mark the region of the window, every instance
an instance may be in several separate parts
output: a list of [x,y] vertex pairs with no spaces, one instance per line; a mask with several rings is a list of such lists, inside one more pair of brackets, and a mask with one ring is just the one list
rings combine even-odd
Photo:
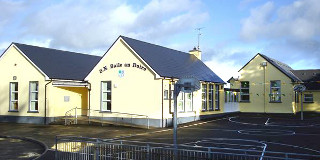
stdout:
[[215,110],[220,110],[219,99],[219,85],[215,85],[216,89],[215,87]]
[[313,102],[313,94],[304,94],[304,102]]
[[185,93],[185,107],[186,111],[193,111],[193,106],[192,102],[193,98],[193,93]]
[[178,112],[184,112],[184,95],[186,95],[182,92],[180,92],[177,98],[177,108]]
[[29,111],[38,111],[38,90],[39,92],[38,86],[38,82],[30,82],[29,87]]
[[10,85],[10,100],[9,111],[18,111],[18,83],[16,82],[11,82]]
[[241,82],[240,93],[240,101],[244,102],[248,102],[250,101],[249,88],[249,81],[243,81]]
[[209,110],[213,110],[214,106],[213,108],[213,102],[214,96],[213,98],[214,93],[213,86],[215,85],[211,84],[209,86],[209,97],[208,101],[209,105]]
[[164,90],[164,99],[166,100],[170,99],[169,98],[168,92],[169,94],[168,90]]
[[202,109],[203,111],[207,110],[207,97],[206,99],[207,95],[207,85],[206,84],[202,84]]
[[111,111],[111,81],[107,81],[105,82],[101,82],[101,111]]
[[270,81],[270,102],[281,102],[281,82],[280,80],[276,80],[274,81]]

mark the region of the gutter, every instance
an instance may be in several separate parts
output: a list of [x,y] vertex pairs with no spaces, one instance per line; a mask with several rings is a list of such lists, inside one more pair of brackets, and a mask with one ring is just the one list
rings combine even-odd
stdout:
[[44,123],[46,126],[47,120],[46,121],[47,116],[47,85],[51,83],[52,81],[52,80],[51,78],[49,82],[45,84],[45,109],[44,113],[45,111]]

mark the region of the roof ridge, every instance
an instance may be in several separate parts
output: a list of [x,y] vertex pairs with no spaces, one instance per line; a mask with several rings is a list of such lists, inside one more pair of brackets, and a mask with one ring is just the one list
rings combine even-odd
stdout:
[[54,48],[44,47],[33,45],[26,44],[22,43],[12,42],[12,44],[16,45],[16,44],[20,45],[24,45],[26,46],[39,48],[44,49],[59,51],[71,53],[76,54],[84,55],[89,56],[100,57],[102,56],[88,54],[84,53],[77,52],[64,50]]
[[132,38],[121,35],[119,36],[122,37],[123,37],[131,39],[137,41],[151,45],[152,45],[164,48],[175,51],[187,54],[188,54],[190,53],[184,52],[179,50],[166,47],[156,44],[151,43],[144,41]]

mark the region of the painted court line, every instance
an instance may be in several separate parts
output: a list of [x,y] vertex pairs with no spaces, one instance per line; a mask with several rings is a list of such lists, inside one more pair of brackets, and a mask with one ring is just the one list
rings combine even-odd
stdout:
[[[174,130],[172,129],[165,129],[157,131],[143,133],[135,134],[128,135],[126,136],[121,136],[116,138],[110,139],[112,140],[116,140],[125,138],[129,138],[137,136],[141,136],[150,134],[159,133],[170,131]],[[180,128],[186,128],[190,127],[195,126],[206,124],[212,122],[222,120],[227,119],[229,118],[222,118],[220,119],[216,119],[208,121],[198,123],[185,126],[179,127],[178,126],[178,130]]]
[[[264,125],[266,125],[267,122],[268,127],[269,126],[282,127],[288,127],[303,128],[307,127],[320,128],[320,124],[316,124],[310,125],[309,124],[305,125],[292,125],[288,124],[290,125],[283,124],[269,123],[268,119],[267,121]],[[230,117],[229,120],[230,122],[246,125],[252,125],[257,126],[261,125],[260,126],[264,124],[257,124],[253,123],[241,122],[233,120],[231,120],[238,117]]]
[[267,145],[268,144],[264,143],[263,142],[264,146],[260,159],[261,160],[263,160],[264,155],[267,147]]
[[268,123],[270,119],[269,117],[265,123],[265,125],[268,125]]
[[267,142],[265,143],[274,144],[286,146],[292,147],[296,148],[303,149],[315,152],[320,153],[320,151],[308,148],[304,147],[297,146],[293,145],[286,144],[273,142]]

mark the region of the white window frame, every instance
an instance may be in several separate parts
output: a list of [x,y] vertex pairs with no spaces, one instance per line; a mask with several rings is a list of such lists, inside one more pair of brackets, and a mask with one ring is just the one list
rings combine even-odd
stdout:
[[[19,109],[19,102],[18,104],[19,96],[19,87],[18,82],[10,82],[9,87],[9,98],[10,96],[9,103],[9,111],[18,111]],[[11,93],[17,93],[17,99],[15,100],[13,100],[11,95],[13,94]],[[12,91],[12,84],[16,84],[17,86],[17,90]],[[17,104],[17,109],[11,108],[13,107],[12,102],[16,102]]]
[[[202,111],[207,111],[207,84],[202,84],[202,94],[201,92],[202,96],[201,94],[202,100],[202,102],[201,107]],[[203,95],[204,93],[204,97]]]
[[[38,81],[30,81],[29,84],[29,111],[34,112],[38,112],[39,108],[39,85]],[[32,91],[31,89],[31,85],[32,83],[36,83],[37,86],[36,91]],[[32,102],[37,102],[37,109],[31,109],[31,106]],[[31,97],[32,93],[36,93],[37,98],[36,100],[32,100]]]
[[[189,93],[185,93],[185,111],[187,112],[190,111],[188,112],[193,111],[193,92]],[[189,99],[187,98],[189,94],[191,95],[191,99]],[[187,104],[188,101],[190,105],[190,108],[187,107],[188,102]]]
[[[111,104],[112,100],[112,85],[111,81],[101,81],[101,88],[100,86],[101,90],[101,98],[100,111],[103,112],[110,112],[112,109],[112,102]],[[103,94],[105,93],[109,93],[111,94],[111,98],[106,100],[103,100]],[[107,103],[107,105],[109,101],[110,103],[110,110],[106,109],[105,111],[103,108],[103,103]],[[103,89],[103,84],[106,83],[107,83],[107,87],[109,82],[110,84],[110,90],[107,89],[105,92]]]
[[215,101],[215,109],[213,110],[220,110],[220,100],[219,96],[220,98],[219,91],[219,87],[220,89],[219,85],[216,84],[215,87],[215,97],[214,95]]
[[[241,81],[240,84],[240,102],[250,102],[250,81]],[[248,83],[248,87],[244,87],[243,88],[242,83],[244,83],[247,82]],[[242,96],[248,96],[248,100],[243,100]],[[248,93],[244,93],[243,90],[248,90]]]
[[208,99],[209,109],[207,110],[212,111],[214,110],[214,85],[213,84],[209,84],[209,91],[208,96],[209,98]]
[[[178,112],[185,112],[185,105],[184,100],[185,102],[185,96],[184,92],[180,92],[178,97],[177,98],[177,108]],[[182,106],[180,109],[179,105],[181,102]]]
[[[281,80],[271,80],[270,83],[270,92],[269,96],[270,94],[269,98],[270,96],[270,102],[281,102]],[[276,94],[272,93],[273,88],[274,89],[278,89],[279,93],[278,91],[278,94]],[[273,83],[279,84],[279,86],[272,86]],[[276,96],[280,97],[279,98],[279,100],[276,100],[275,99],[277,99]],[[272,97],[274,95],[275,97],[273,101]]]
[[[304,103],[313,103],[313,94],[311,93],[307,93],[309,94],[304,94]],[[309,96],[306,96],[307,95]],[[307,98],[307,99],[306,100],[306,98]],[[308,99],[310,100],[307,100]]]
[[163,96],[164,100],[168,100],[169,98],[169,91],[168,90],[164,90],[164,96],[163,94],[164,98]]

